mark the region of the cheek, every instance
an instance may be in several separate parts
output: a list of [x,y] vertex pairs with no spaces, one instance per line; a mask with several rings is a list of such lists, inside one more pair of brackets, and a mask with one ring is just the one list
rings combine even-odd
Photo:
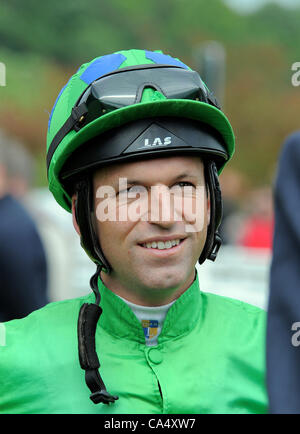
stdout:
[[197,196],[187,197],[183,203],[183,216],[185,223],[185,228],[186,232],[194,232],[196,240],[199,241],[206,237],[207,226],[209,225],[210,215],[209,202],[206,196],[204,189],[197,191]]
[[210,212],[209,205],[205,199],[204,208],[202,203],[202,208],[198,209],[197,217],[190,229],[195,230],[194,234],[191,234],[194,240],[194,251],[195,257],[199,256],[203,249],[206,241],[207,235],[207,229],[209,224],[210,218]]
[[98,222],[97,225],[98,237],[102,251],[109,261],[113,263],[116,259],[120,258],[124,259],[128,257],[129,243],[128,237],[132,229],[132,224],[128,224],[128,222],[113,222],[108,221],[104,222]]

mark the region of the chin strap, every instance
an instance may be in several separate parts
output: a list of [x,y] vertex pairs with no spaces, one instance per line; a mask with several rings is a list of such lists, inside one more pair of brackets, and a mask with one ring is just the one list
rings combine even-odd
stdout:
[[94,263],[104,268],[110,273],[111,267],[105,257],[99,244],[98,236],[94,226],[94,208],[93,185],[91,177],[86,177],[78,182],[75,189],[77,196],[75,204],[75,212],[76,220],[80,229],[80,233],[81,245],[87,254]]
[[90,399],[96,404],[101,403],[105,404],[114,403],[119,397],[109,394],[99,372],[100,364],[96,351],[95,337],[97,324],[102,312],[102,308],[99,306],[100,300],[100,294],[97,283],[98,277],[102,268],[98,265],[96,273],[92,277],[90,281],[91,286],[96,297],[96,303],[84,303],[81,308],[78,319],[78,346],[80,366],[85,372],[85,381],[91,392]]
[[221,222],[223,209],[221,192],[217,170],[216,165],[214,161],[206,161],[205,164],[205,177],[207,184],[209,192],[211,209],[210,216],[210,223],[208,227],[207,232],[206,242],[200,257],[198,261],[201,265],[207,258],[213,261],[216,259],[217,255],[222,243],[222,240],[218,232],[219,227]]

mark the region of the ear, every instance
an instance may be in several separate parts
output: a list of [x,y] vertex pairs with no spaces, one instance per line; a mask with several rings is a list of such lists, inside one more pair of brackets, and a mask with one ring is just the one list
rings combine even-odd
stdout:
[[75,193],[72,197],[72,219],[73,225],[75,229],[79,236],[81,235],[79,226],[76,219],[76,210],[75,212],[77,196]]

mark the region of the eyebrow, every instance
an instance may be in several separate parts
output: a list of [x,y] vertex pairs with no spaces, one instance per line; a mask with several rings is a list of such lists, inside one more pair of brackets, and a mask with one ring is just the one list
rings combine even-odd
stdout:
[[[185,178],[192,178],[197,179],[197,176],[186,173],[183,173],[179,175],[171,180],[171,183],[179,180]],[[133,185],[143,185],[144,183],[144,182],[139,180],[133,179],[127,179],[127,183]]]

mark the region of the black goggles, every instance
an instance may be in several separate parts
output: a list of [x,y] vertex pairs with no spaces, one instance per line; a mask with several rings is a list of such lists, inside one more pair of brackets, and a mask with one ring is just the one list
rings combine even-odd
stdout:
[[215,97],[205,86],[197,72],[172,65],[162,65],[158,64],[152,65],[147,64],[120,69],[100,77],[91,83],[81,95],[73,108],[70,116],[56,135],[52,141],[47,154],[47,168],[49,168],[52,157],[59,144],[62,140],[72,129],[78,131],[89,123],[105,114],[117,109],[135,104],[140,102],[142,98],[143,92],[146,88],[151,88],[161,93],[168,99],[186,99],[204,102],[220,109],[220,107]]

